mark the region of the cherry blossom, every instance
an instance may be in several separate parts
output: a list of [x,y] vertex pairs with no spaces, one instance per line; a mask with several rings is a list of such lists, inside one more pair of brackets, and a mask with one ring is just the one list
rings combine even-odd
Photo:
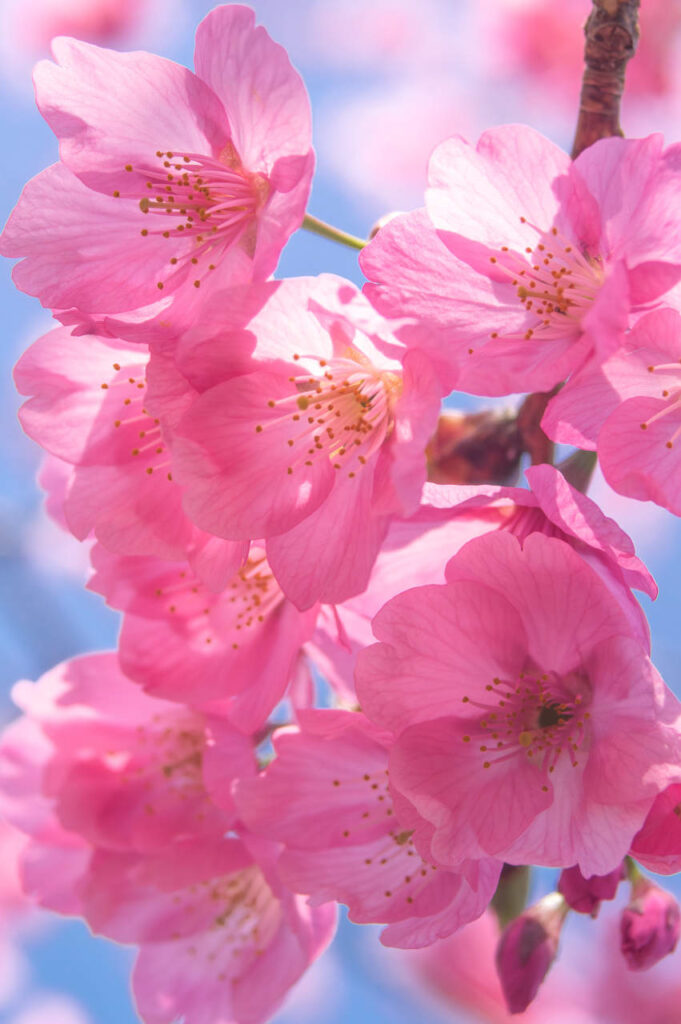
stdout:
[[112,551],[128,555],[152,555],[169,559],[188,557],[200,575],[212,584],[223,585],[247,554],[247,545],[224,542],[211,537],[194,527],[183,511],[181,490],[173,478],[167,443],[168,431],[191,399],[191,391],[168,357],[156,356],[156,400],[164,414],[164,430],[149,404],[148,353],[142,346],[85,335],[73,336],[69,330],[60,326],[34,343],[23,355],[14,372],[18,389],[31,397],[19,414],[24,430],[54,456],[75,467],[68,473],[50,478],[58,490],[54,500],[62,503],[65,526],[81,541],[92,533]]
[[447,585],[415,588],[392,599],[373,621],[377,644],[359,653],[356,680],[361,706],[372,721],[399,734],[390,752],[390,785],[412,804],[425,823],[415,825],[415,834],[437,860],[454,867],[468,857],[495,856],[510,862],[579,867],[585,876],[610,872],[622,860],[656,796],[678,774],[679,706],[649,661],[645,649],[631,637],[627,618],[597,574],[564,542],[538,534],[527,536],[522,547],[512,535],[498,532],[470,542],[447,565]]
[[118,313],[142,308],[171,293],[180,307],[197,288],[265,278],[274,270],[283,244],[303,219],[313,167],[309,104],[305,89],[283,50],[254,21],[253,11],[238,4],[213,9],[196,31],[195,74],[167,60],[144,52],[121,54],[63,37],[52,43],[56,64],[42,61],[35,73],[38,106],[60,141],[61,162],[42,172],[28,184],[3,234],[2,254],[26,257],[14,270],[16,286],[39,297],[44,306],[93,313]]
[[226,725],[147,696],[120,675],[114,655],[93,655],[60,665],[35,684],[18,684],[13,695],[26,713],[6,731],[0,751],[0,788],[4,810],[31,836],[24,859],[24,883],[41,904],[65,913],[82,915],[96,933],[141,946],[132,983],[142,1020],[151,1024],[171,1024],[179,1015],[190,1024],[218,1021],[250,1024],[268,1019],[287,991],[332,938],[335,916],[331,905],[313,910],[281,884],[275,869],[276,846],[235,832],[236,817],[230,794],[230,781],[255,771],[251,741]]
[[417,351],[405,352],[390,334],[390,327],[370,310],[349,281],[325,276],[318,280],[301,278],[276,283],[248,292],[248,301],[262,307],[241,326],[239,320],[216,333],[207,314],[206,324],[180,344],[177,363],[200,393],[176,425],[173,442],[173,473],[185,489],[184,505],[191,520],[202,529],[230,540],[265,538],[268,561],[285,594],[302,610],[318,600],[338,602],[362,591],[392,516],[415,511],[425,477],[425,444],[435,425],[441,390],[427,358]]
[[[520,67],[494,117],[531,91],[551,17],[545,0],[513,0],[540,15],[502,60],[497,42],[518,23],[504,2],[493,40],[485,0],[453,13],[439,0],[416,10],[406,1],[303,3],[309,17],[292,50],[321,65],[362,65],[366,81],[339,119],[322,111],[316,134],[358,197],[411,189],[427,138],[431,139],[424,207],[404,214],[381,211],[367,242],[306,212],[314,167],[308,94],[286,53],[240,4],[218,6],[197,27],[194,71],[147,52],[122,53],[61,36],[34,72],[38,108],[59,143],[59,160],[28,183],[0,238],[0,253],[16,258],[15,283],[50,310],[58,326],[33,343],[16,364],[21,426],[47,455],[40,475],[56,548],[77,539],[92,573],[87,587],[122,614],[117,649],[70,659],[11,690],[19,714],[0,735],[0,848],[7,870],[0,901],[7,918],[23,916],[25,901],[84,922],[93,934],[135,947],[132,994],[143,1024],[265,1024],[333,937],[339,902],[356,924],[379,925],[382,946],[421,952],[422,972],[438,990],[497,1024],[529,1009],[528,1020],[586,1024],[617,1019],[595,989],[596,967],[569,976],[537,995],[565,937],[618,918],[606,951],[628,970],[643,971],[674,950],[681,932],[679,904],[638,869],[674,874],[681,865],[681,704],[653,664],[645,603],[659,588],[628,536],[585,491],[598,461],[614,490],[681,515],[681,209],[681,147],[653,134],[626,140],[615,124],[585,149],[581,115],[574,158],[528,125],[487,129],[475,146],[451,132],[478,119],[494,90]],[[330,273],[274,279],[282,249],[299,227],[358,250],[365,287]],[[660,96],[674,88],[669,62],[681,1],[673,0],[655,20],[670,31],[649,41],[660,60],[641,67],[643,88]],[[480,408],[452,390],[477,395],[532,394],[518,406]],[[542,893],[529,888],[532,866],[555,871]],[[387,96],[373,88],[388,64],[400,85]],[[301,234],[286,254],[285,271],[311,241]],[[487,95],[468,86],[489,68]],[[122,1],[114,15],[130,25],[131,7]],[[451,23],[459,33],[452,49],[441,30]],[[2,926],[0,944],[9,962],[13,949]],[[107,3],[92,0],[107,31]],[[448,139],[435,138],[446,110]]]
[[606,139],[597,142],[571,163],[564,152],[533,130],[518,124],[485,131],[475,149],[459,137],[443,142],[431,156],[426,208],[389,221],[360,255],[361,266],[371,282],[364,291],[384,316],[412,318],[398,333],[404,342],[427,349],[450,386],[475,393],[496,395],[533,390],[548,390],[579,368],[591,354],[603,359],[621,345],[632,314],[668,291],[681,278],[681,250],[676,243],[679,150],[675,145],[664,151],[660,135],[638,140]]
[[319,606],[301,613],[285,597],[272,574],[263,549],[253,545],[247,560],[219,592],[212,591],[193,573],[189,564],[152,558],[114,556],[98,545],[91,554],[95,573],[88,586],[106,597],[109,604],[126,612],[119,642],[121,667],[128,677],[142,684],[149,694],[197,707],[211,707],[215,713],[226,714],[234,724],[251,732],[263,725],[285,691],[305,642],[312,638]]
[[422,858],[392,796],[388,778],[388,751],[392,740],[357,712],[313,710],[300,713],[298,729],[279,730],[273,737],[277,756],[264,774],[253,780],[239,780],[236,797],[242,816],[251,828],[282,841],[287,848],[279,864],[281,873],[295,891],[310,893],[312,906],[334,899],[347,904],[353,921],[387,923],[380,940],[385,944],[406,947],[425,946],[482,914],[495,889],[502,864],[489,859],[464,864],[457,873]]

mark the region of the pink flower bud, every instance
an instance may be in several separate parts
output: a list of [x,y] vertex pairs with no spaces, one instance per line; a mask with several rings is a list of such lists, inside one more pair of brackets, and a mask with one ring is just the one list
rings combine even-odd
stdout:
[[681,931],[681,909],[673,896],[642,876],[632,885],[632,899],[623,912],[620,923],[621,950],[631,970],[645,970],[655,965],[662,958],[675,950]]
[[509,1013],[523,1013],[535,997],[541,984],[557,954],[559,934],[568,909],[566,901],[560,893],[554,892],[545,897],[510,924],[501,935],[496,953],[496,966]]
[[588,914],[595,918],[599,912],[601,900],[610,900],[615,897],[619,883],[625,876],[624,865],[620,864],[615,870],[603,876],[596,875],[586,878],[582,874],[578,866],[564,869],[560,876],[558,887],[571,909],[581,913]]

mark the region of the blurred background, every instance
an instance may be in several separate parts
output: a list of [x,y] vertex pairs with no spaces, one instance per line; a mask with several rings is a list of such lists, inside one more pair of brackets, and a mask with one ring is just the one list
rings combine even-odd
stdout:
[[[428,156],[437,142],[458,132],[472,140],[490,125],[523,120],[569,150],[580,88],[583,23],[591,8],[589,0],[276,0],[258,0],[251,5],[271,35],[287,48],[311,92],[318,163],[309,212],[363,237],[386,212],[422,206]],[[0,274],[0,295],[3,329],[0,383],[0,717],[6,721],[14,715],[8,691],[18,678],[36,678],[51,665],[74,654],[115,646],[119,618],[82,587],[87,577],[87,552],[46,518],[35,479],[41,454],[18,428],[11,368],[27,345],[50,327],[50,319],[35,300],[14,290],[8,264]],[[493,924],[486,917],[456,938],[420,955],[382,949],[375,929],[344,924],[333,947],[297,986],[276,1024],[309,1024],[507,1021],[492,966]],[[56,142],[34,107],[30,75],[34,61],[48,55],[52,35],[69,34],[115,48],[152,50],[192,67],[194,27],[213,4],[193,0],[0,0],[0,223],[4,223],[26,180],[57,158]],[[17,837],[0,834],[0,1024],[133,1024],[137,1019],[128,991],[131,952],[91,937],[85,927],[24,908],[13,871]],[[614,933],[617,911],[609,906],[596,922],[569,919],[561,956],[532,1011],[522,1018],[541,1023],[680,1024],[681,974],[678,955],[641,977],[622,969]],[[681,640],[679,630],[681,526],[667,511],[616,496],[597,475],[590,493],[630,534],[661,588],[655,605],[643,598],[652,631],[654,660],[670,685],[681,695]],[[677,142],[681,109],[681,0],[643,0],[640,51],[629,67],[622,122],[628,136],[660,131]],[[334,271],[362,284],[355,253],[300,231],[284,250],[278,277]],[[446,404],[468,410],[491,406],[491,401],[454,395]],[[552,889],[557,873],[543,871],[534,880],[534,896]]]

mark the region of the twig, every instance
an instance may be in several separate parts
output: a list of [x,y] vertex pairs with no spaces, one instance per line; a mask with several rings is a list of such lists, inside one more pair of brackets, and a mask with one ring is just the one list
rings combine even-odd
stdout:
[[624,87],[626,64],[635,52],[639,37],[638,18],[639,0],[593,0],[593,9],[585,25],[585,69],[583,77],[578,120],[572,154],[573,159],[599,139],[623,135],[619,121],[620,102]]

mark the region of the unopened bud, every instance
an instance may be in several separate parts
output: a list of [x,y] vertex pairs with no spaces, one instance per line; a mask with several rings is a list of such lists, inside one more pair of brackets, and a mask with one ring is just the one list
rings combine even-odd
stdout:
[[558,885],[558,889],[572,910],[596,917],[602,900],[610,900],[615,897],[620,881],[626,877],[625,865],[621,864],[609,874],[601,876],[596,875],[586,878],[582,874],[578,866],[564,869],[561,874]]
[[661,959],[675,950],[681,931],[681,911],[674,897],[643,876],[639,876],[632,885],[632,899],[623,912],[620,923],[621,950],[631,970],[644,970],[653,966]]
[[368,236],[370,240],[374,238],[383,227],[384,227],[394,219],[400,216],[404,216],[403,211],[394,211],[383,215],[373,224]]
[[554,892],[545,897],[515,920],[502,933],[496,952],[496,967],[505,999],[510,1013],[523,1013],[535,997],[557,954],[560,931],[569,907],[561,894]]

